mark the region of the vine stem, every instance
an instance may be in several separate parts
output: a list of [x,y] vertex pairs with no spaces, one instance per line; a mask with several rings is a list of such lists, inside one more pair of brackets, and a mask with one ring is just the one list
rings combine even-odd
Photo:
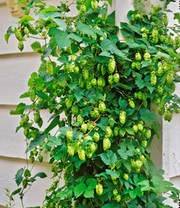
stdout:
[[21,199],[21,204],[22,208],[26,208],[24,207],[23,196]]

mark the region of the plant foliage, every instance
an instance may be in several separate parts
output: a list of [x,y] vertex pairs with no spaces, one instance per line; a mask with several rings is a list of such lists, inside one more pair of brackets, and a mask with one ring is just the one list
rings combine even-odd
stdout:
[[[156,106],[158,112],[165,120],[170,121],[174,112],[179,111],[179,98],[174,94],[176,82],[180,80],[178,75],[179,69],[180,57],[177,51],[180,45],[180,39],[178,35],[173,37],[168,28],[168,20],[166,12],[160,7],[152,6],[149,14],[144,14],[140,10],[128,11],[128,23],[122,22],[116,27],[114,23],[114,13],[108,15],[108,3],[112,5],[112,1],[82,0],[76,0],[77,16],[69,15],[74,2],[61,3],[57,6],[49,6],[38,0],[30,0],[24,8],[25,14],[18,22],[18,26],[14,28],[9,28],[5,37],[7,41],[13,33],[19,41],[18,46],[21,51],[24,47],[24,43],[29,38],[37,39],[31,44],[33,51],[41,54],[41,64],[37,72],[33,72],[28,82],[29,89],[20,98],[30,98],[31,104],[20,103],[15,110],[10,113],[14,115],[20,115],[21,119],[17,130],[23,129],[27,144],[27,150],[30,154],[29,160],[33,163],[37,161],[43,162],[43,151],[50,154],[49,162],[52,166],[53,182],[46,195],[42,207],[83,208],[102,208],[119,207],[123,208],[146,207],[171,207],[164,204],[165,197],[161,197],[163,193],[169,193],[169,197],[176,201],[178,200],[179,191],[173,187],[171,183],[163,179],[162,172],[155,168],[150,157],[150,145],[154,137],[159,131],[156,111],[153,110],[152,105]],[[45,178],[45,173],[39,173],[32,177],[30,170],[21,168],[16,175],[16,182],[19,187],[12,195],[19,194],[22,199],[25,188],[38,177]],[[47,125],[42,116],[44,110],[50,113]],[[123,34],[124,40],[120,42],[117,33]],[[32,9],[37,17],[35,18],[29,14]],[[64,185],[60,188],[59,183],[64,177]]]

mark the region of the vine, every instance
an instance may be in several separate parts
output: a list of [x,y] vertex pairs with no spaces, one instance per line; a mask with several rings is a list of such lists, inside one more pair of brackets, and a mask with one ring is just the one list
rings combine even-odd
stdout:
[[[42,207],[55,208],[68,208],[72,207],[83,208],[113,208],[156,207],[170,207],[164,203],[165,198],[161,195],[168,192],[168,197],[177,202],[179,198],[179,191],[169,182],[163,179],[163,172],[157,169],[153,164],[150,157],[150,145],[154,137],[159,131],[156,112],[152,109],[152,105],[156,105],[158,113],[167,121],[171,121],[174,112],[179,112],[179,97],[174,94],[176,82],[179,82],[179,69],[180,57],[177,50],[180,46],[180,37],[170,33],[166,11],[159,6],[152,6],[148,15],[139,10],[129,11],[127,15],[129,23],[121,22],[119,27],[114,24],[114,12],[108,15],[108,3],[112,5],[112,1],[82,0],[77,0],[76,5],[78,14],[72,17],[68,14],[75,2],[63,2],[56,6],[49,6],[38,0],[30,0],[24,8],[25,15],[18,22],[18,26],[14,28],[10,27],[5,36],[6,42],[13,33],[19,42],[17,47],[22,51],[24,47],[24,42],[29,38],[37,39],[30,45],[34,51],[41,54],[41,64],[37,72],[33,72],[28,82],[29,89],[20,98],[30,98],[31,104],[20,103],[15,110],[10,113],[14,115],[20,115],[21,119],[16,131],[23,129],[27,144],[27,151],[30,155],[29,160],[33,165],[36,161],[43,162],[44,151],[50,154],[49,163],[52,167],[53,179],[51,186],[47,191]],[[41,172],[33,176],[29,167],[19,169],[15,177],[18,188],[11,195],[11,201],[18,194],[24,207],[23,202],[24,194],[38,177],[43,178],[47,175]],[[49,112],[49,121],[47,126],[42,115],[44,110]],[[119,30],[124,37],[125,41],[120,41],[117,35]],[[32,9],[37,18],[29,15]],[[64,179],[64,185],[60,187],[59,183]]]

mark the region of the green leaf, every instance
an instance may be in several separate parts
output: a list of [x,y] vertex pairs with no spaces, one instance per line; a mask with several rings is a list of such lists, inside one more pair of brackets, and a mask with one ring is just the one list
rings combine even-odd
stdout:
[[144,180],[137,183],[137,184],[141,186],[141,191],[147,191],[151,190],[151,186],[150,185],[149,180]]
[[88,179],[87,179],[86,183],[88,186],[89,187],[91,188],[89,189],[94,189],[96,187],[97,181],[95,178],[90,178]]
[[41,49],[41,45],[39,41],[36,41],[31,44],[31,48],[36,52],[40,51]]
[[79,197],[80,196],[85,192],[86,188],[87,188],[85,183],[82,183],[78,184],[76,187],[75,185],[74,191],[75,197]]
[[145,85],[145,83],[143,79],[136,79],[136,81],[135,82],[139,89],[142,89]]
[[[131,162],[126,161],[128,160],[123,160],[122,162],[126,169],[130,172],[132,167],[130,163]],[[133,155],[133,154],[132,153],[132,155]]]
[[30,97],[30,92],[28,91],[20,95],[20,98],[26,98]]
[[126,133],[126,129],[124,128],[119,128],[119,135],[122,137],[124,137]]
[[49,125],[44,131],[45,134],[49,133],[50,131],[56,127],[59,123],[59,116],[56,116],[51,122]]
[[50,97],[48,95],[41,91],[37,91],[36,93],[38,97],[44,100],[49,101],[50,99]]
[[114,171],[107,169],[106,170],[107,175],[109,175],[113,177],[118,178],[118,174]]
[[93,32],[98,35],[103,37],[106,38],[105,34],[99,29],[93,28]]
[[23,179],[23,177],[24,169],[22,168],[18,170],[15,176],[15,180],[17,185],[19,186],[21,183]]
[[121,83],[119,83],[113,86],[116,88],[119,88],[127,90],[132,90],[132,86],[130,85],[125,84]]
[[83,98],[84,94],[82,91],[81,89],[81,91],[77,90],[75,90],[74,93],[74,95],[78,103],[82,98]]
[[24,15],[21,19],[19,19],[18,23],[21,24],[21,23],[25,23],[31,21],[35,20],[34,19],[32,16],[28,15]]
[[155,113],[146,108],[142,108],[140,111],[141,119],[146,122],[152,122],[158,119],[157,118],[157,117]]
[[112,7],[112,0],[108,0],[108,2]]
[[87,198],[94,198],[94,190],[90,189],[90,190],[87,188],[84,193],[84,197]]
[[81,32],[85,34],[90,35],[94,37],[96,37],[96,35],[93,31],[91,27],[81,22],[77,22],[77,27],[76,28]]
[[87,9],[87,10],[91,8],[91,0],[86,0],[84,3]]
[[[59,9],[54,6],[51,5],[41,11],[42,14],[48,14],[46,15],[51,14],[58,12],[58,10]],[[56,14],[60,15],[58,13]]]
[[69,34],[69,38],[70,38],[78,42],[82,42],[82,39],[80,35],[74,33],[70,33],[72,34]]
[[134,153],[134,149],[131,149],[131,147],[128,151],[127,148],[127,146],[125,142],[122,142],[120,146],[120,149],[117,150],[118,154],[120,155],[122,159],[127,160],[128,156],[132,156]]
[[46,178],[47,176],[44,172],[40,172],[34,175],[34,178],[38,177],[41,178]]
[[128,104],[126,100],[124,100],[121,96],[118,101],[119,106],[124,110],[125,109],[126,109]]
[[109,202],[111,203],[107,203],[101,207],[104,208],[113,208],[111,207],[115,208],[119,208],[120,207],[118,203],[114,202]]
[[107,39],[106,39],[102,41],[100,45],[100,46],[102,50],[102,51],[106,51],[112,53],[110,54],[115,54],[121,58],[125,60],[128,60],[126,55],[118,49],[116,45],[111,41]]
[[33,72],[30,77],[28,81],[28,86],[31,86],[38,77],[38,76],[37,72]]
[[156,204],[152,202],[148,202],[145,207],[146,208],[157,208]]
[[140,187],[136,187],[135,189],[129,192],[129,194],[132,200],[133,199],[135,199],[138,195],[139,197],[143,195],[143,194]]
[[179,25],[180,23],[180,13],[178,12],[179,13],[174,13],[174,19],[178,20]]
[[130,127],[126,127],[126,129],[125,129],[128,134],[130,135],[134,135],[134,132],[132,128]]
[[11,193],[11,196],[13,196],[21,192],[22,188],[19,188],[17,189]]
[[66,30],[67,26],[66,22],[64,20],[54,17],[56,18],[52,18],[56,24],[64,30]]
[[10,113],[12,115],[18,115],[23,114],[26,108],[26,104],[22,103],[18,104],[18,105],[15,110],[11,110]]
[[55,38],[56,43],[59,48],[60,49],[65,47],[69,47],[71,44],[71,42],[67,33],[59,29],[55,28],[50,28],[49,33],[49,35]]
[[109,24],[114,26],[115,24],[115,11],[112,12],[112,13],[108,15],[107,22]]
[[117,161],[117,157],[115,153],[114,154],[111,150],[107,150],[109,151],[106,151],[106,153],[103,153],[99,155],[101,158],[101,160],[105,163],[103,164],[110,165],[114,165]]
[[48,138],[47,137],[44,133],[43,135],[41,135],[30,142],[29,146],[27,148],[26,152],[28,152],[32,150],[39,145],[46,139],[44,138]]
[[8,43],[9,37],[12,36],[10,35],[14,33],[11,25],[7,30],[7,32],[4,36],[5,41]]
[[103,56],[111,58],[112,56],[109,52],[105,51],[102,51],[99,55],[99,56]]
[[73,192],[71,188],[67,188],[63,190],[64,187],[60,188],[56,196],[62,199],[67,198],[72,198],[73,194]]

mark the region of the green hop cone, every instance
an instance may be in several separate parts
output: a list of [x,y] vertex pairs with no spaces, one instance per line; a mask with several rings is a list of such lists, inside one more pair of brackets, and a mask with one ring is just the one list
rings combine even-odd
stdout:
[[98,77],[97,84],[99,87],[104,87],[105,85],[105,79],[101,77],[99,79]]
[[170,122],[172,120],[172,116],[173,116],[171,111],[167,109],[164,114],[164,118],[165,120]]
[[15,37],[16,35],[17,40],[22,41],[23,37],[22,36],[21,30],[17,28],[15,28],[14,31]]
[[141,61],[142,59],[141,55],[138,51],[135,55],[135,60],[137,61]]
[[82,72],[83,78],[86,80],[88,80],[89,76],[89,72],[88,69],[83,69]]
[[81,129],[83,133],[86,133],[88,128],[87,124],[83,123],[81,126]]
[[120,128],[116,127],[114,129],[114,136],[118,136],[119,134],[119,129]]
[[79,109],[77,105],[73,105],[71,109],[71,110],[74,115],[78,115],[79,111]]
[[97,83],[96,77],[95,79],[94,77],[91,81],[92,86],[95,86]]
[[96,193],[99,197],[100,196],[103,194],[103,185],[99,183],[96,185]]
[[81,161],[84,161],[86,159],[86,155],[84,150],[83,149],[79,149],[78,152],[78,156]]
[[129,177],[128,174],[125,173],[123,176],[124,180],[128,181]]
[[105,112],[106,110],[106,106],[104,102],[100,102],[98,106],[98,110],[101,112]]
[[28,115],[24,115],[21,117],[20,124],[22,127],[23,125],[28,123],[29,119]]
[[110,59],[109,58],[108,67],[108,71],[110,74],[114,72],[116,67],[116,63],[114,57]]
[[148,130],[145,130],[145,137],[148,139],[150,139],[152,134],[150,129],[146,129]]
[[35,112],[37,113],[34,113],[34,122],[37,123],[38,123],[41,118],[40,119],[40,115],[39,112]]
[[131,108],[135,108],[135,104],[133,98],[132,98],[127,101],[129,101],[129,105]]
[[142,147],[145,148],[147,147],[148,142],[145,140],[144,139],[141,143]]
[[144,55],[144,59],[145,61],[149,61],[151,58],[151,56],[147,51]]
[[113,198],[119,203],[121,200],[121,195],[118,194],[118,195]]
[[97,149],[97,144],[93,142],[90,144],[90,152],[93,154]]
[[78,125],[82,125],[84,121],[83,117],[80,115],[77,116],[77,122],[80,124]]
[[172,84],[174,79],[174,75],[173,71],[169,71],[167,74],[167,75],[166,79],[168,84]]
[[109,75],[108,78],[108,82],[111,86],[113,83],[113,75]]
[[98,142],[100,138],[100,136],[98,132],[95,132],[93,136],[94,141]]
[[103,140],[103,150],[106,151],[109,149],[110,149],[111,145],[111,142],[109,138],[105,137]]
[[134,124],[132,128],[133,128],[134,133],[137,133],[139,129],[138,126],[139,125]]
[[119,120],[121,124],[125,124],[126,120],[126,112],[122,110],[121,112],[120,110],[119,119]]
[[117,196],[119,192],[117,191],[119,190],[115,189],[113,191],[113,195],[116,196]]
[[70,98],[66,98],[65,100],[65,104],[68,109],[71,108],[72,104],[72,100]]
[[114,83],[118,83],[120,79],[120,77],[119,73],[115,73],[113,76]]
[[98,1],[94,0],[91,1],[91,6],[93,10],[96,10],[98,7]]
[[140,122],[136,125],[138,126],[138,130],[142,132],[144,128],[143,124]]
[[105,133],[107,137],[111,137],[112,135],[112,130],[110,126],[107,126],[105,130]]
[[98,108],[94,108],[94,109],[90,111],[90,116],[93,118],[98,118],[99,116],[99,109]]
[[24,45],[22,41],[19,41],[18,44],[18,48],[21,52],[24,48]]
[[70,156],[74,156],[75,152],[74,147],[72,145],[68,145],[67,147],[67,151]]
[[72,142],[73,138],[73,131],[71,130],[67,130],[66,133],[66,137],[68,142]]
[[150,81],[152,86],[155,86],[157,83],[157,76],[156,75],[152,73],[150,77]]
[[49,60],[47,60],[46,64],[46,68],[47,72],[49,75],[53,75],[54,71],[54,69],[53,62],[52,62]]

